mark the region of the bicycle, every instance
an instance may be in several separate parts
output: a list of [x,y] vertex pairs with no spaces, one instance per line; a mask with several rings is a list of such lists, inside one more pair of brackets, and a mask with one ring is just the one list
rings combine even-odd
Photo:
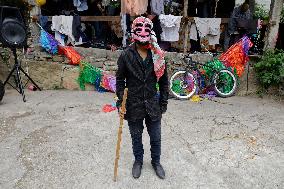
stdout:
[[[237,79],[233,72],[226,68],[218,69],[214,68],[214,67],[207,63],[196,62],[192,60],[192,58],[188,56],[185,56],[184,61],[186,62],[187,66],[185,70],[176,71],[170,79],[170,91],[176,98],[181,99],[188,99],[194,95],[197,91],[197,87],[202,88],[201,84],[205,83],[206,88],[213,87],[216,94],[220,97],[226,98],[234,95],[237,88]],[[213,74],[207,79],[201,72],[200,66],[203,68],[208,68],[213,70]],[[198,81],[198,76],[200,78]]]

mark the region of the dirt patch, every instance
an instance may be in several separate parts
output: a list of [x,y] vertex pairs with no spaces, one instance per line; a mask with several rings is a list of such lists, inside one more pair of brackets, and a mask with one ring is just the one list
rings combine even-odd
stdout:
[[15,125],[16,121],[21,118],[27,117],[33,114],[31,113],[33,112],[27,112],[19,115],[8,117],[9,118],[0,119],[0,142],[1,142],[11,134],[14,132],[17,132],[17,129]]
[[53,126],[46,126],[48,127],[44,127],[31,133],[21,141],[20,148],[22,152],[20,156],[19,155],[19,160],[22,162],[26,169],[26,171],[22,178],[16,183],[16,186],[20,188],[23,188],[24,179],[28,176],[27,175],[35,169],[35,165],[33,161],[35,158],[36,160],[36,154],[34,151],[35,147],[47,142],[48,142],[49,138],[48,134],[45,131]]

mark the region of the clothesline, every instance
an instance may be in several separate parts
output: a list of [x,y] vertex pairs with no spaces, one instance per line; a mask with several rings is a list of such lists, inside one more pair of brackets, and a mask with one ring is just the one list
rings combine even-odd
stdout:
[[[191,30],[192,36],[191,34],[191,39],[197,41],[197,28],[202,37],[208,36],[206,35],[213,36],[210,38],[209,36],[209,44],[213,45],[218,44],[219,44],[221,19],[216,18],[212,19],[214,20],[218,19],[218,22],[210,20],[206,19],[206,23],[208,22],[209,27],[205,28],[204,23],[202,22],[197,22],[196,20],[197,18],[168,15],[163,15],[162,13],[159,17],[161,24],[161,25],[163,32],[161,33],[161,37],[162,41],[175,42],[179,41],[180,39],[180,35],[179,37],[180,26],[191,25]],[[51,16],[53,17],[49,17],[52,21],[52,24],[55,32],[56,30],[55,37],[58,41],[60,41],[62,45],[65,45],[65,42],[62,43],[62,37],[57,34],[59,34],[58,32],[62,33],[66,35],[72,39],[74,38],[73,33],[73,28],[75,27],[71,26],[72,30],[71,32],[70,27],[66,27],[66,29],[63,28],[64,32],[60,31],[60,28],[56,27],[57,26],[59,21],[55,22],[56,18],[62,18],[59,16]],[[79,18],[81,19],[79,20],[86,20],[94,18],[103,18],[100,16],[89,16],[87,17],[83,16]],[[209,32],[213,29],[212,28],[218,32],[216,33]],[[115,18],[121,19],[120,15]],[[195,28],[195,32],[192,32],[193,30],[192,28]],[[109,18],[108,16],[104,16],[104,18]],[[215,27],[215,22],[216,24],[218,23],[218,27],[217,25]],[[125,45],[127,44],[123,43],[123,46],[127,46]],[[112,18],[115,16],[109,16]],[[183,19],[183,23],[181,23],[182,21],[182,17]],[[192,24],[196,23],[196,26]],[[69,18],[68,16],[68,20],[69,22]],[[125,41],[124,39],[123,42],[126,42]],[[48,17],[46,19],[48,20]],[[35,20],[39,18],[34,19]],[[112,21],[114,20],[113,18]],[[200,20],[202,19],[197,19]]]
[[[120,21],[121,19],[121,17],[119,16],[79,16],[81,17],[81,21],[84,22],[85,20],[85,22],[102,21],[109,21],[107,22],[116,21]],[[194,17],[184,17],[183,15],[182,21],[184,22],[188,21],[186,22],[194,22]],[[229,22],[229,18],[221,18],[222,21],[220,22],[223,24],[227,24]],[[39,19],[38,16],[34,16],[33,18],[34,20],[38,20]],[[52,16],[48,16],[48,21],[52,21]],[[132,17],[133,19],[136,17]]]

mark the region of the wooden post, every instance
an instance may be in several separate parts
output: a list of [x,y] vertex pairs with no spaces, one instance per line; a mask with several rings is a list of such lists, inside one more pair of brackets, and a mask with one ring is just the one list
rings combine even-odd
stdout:
[[[184,25],[185,28],[184,29],[185,33],[184,38],[184,53],[187,53],[188,45],[189,27],[189,23],[187,20]],[[183,16],[186,18],[188,15],[187,10],[188,12],[188,1],[190,0],[184,0],[184,12]]]
[[283,4],[284,0],[271,0],[270,11],[268,28],[266,33],[264,50],[273,49],[275,48],[278,36],[280,19],[281,15],[282,7],[283,9]]
[[117,181],[118,169],[118,163],[120,156],[120,151],[122,136],[122,132],[124,119],[124,115],[126,111],[126,103],[128,92],[128,88],[125,88],[124,92],[123,99],[121,107],[120,118],[120,124],[118,132],[118,136],[116,148],[116,153],[114,169],[114,179],[115,183]]

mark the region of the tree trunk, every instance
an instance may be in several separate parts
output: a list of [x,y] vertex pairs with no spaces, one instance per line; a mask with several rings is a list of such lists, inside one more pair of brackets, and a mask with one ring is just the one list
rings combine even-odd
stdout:
[[265,45],[264,50],[273,49],[275,48],[278,36],[279,26],[281,14],[282,9],[284,0],[271,0],[270,11],[268,28],[266,34],[265,41]]

